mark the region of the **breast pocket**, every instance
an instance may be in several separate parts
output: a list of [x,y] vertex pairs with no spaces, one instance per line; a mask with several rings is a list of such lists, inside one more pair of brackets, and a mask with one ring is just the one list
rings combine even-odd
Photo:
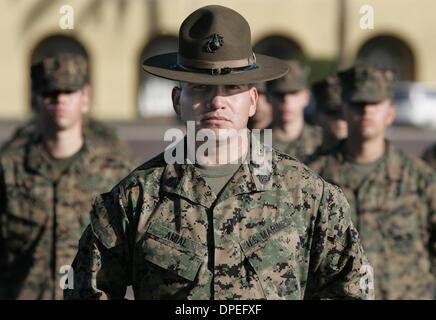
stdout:
[[189,292],[195,285],[199,271],[205,260],[207,255],[207,250],[203,245],[192,240],[159,223],[152,223],[148,229],[144,237],[141,252],[143,263],[141,286],[148,292],[148,296],[144,298],[159,299],[171,298],[169,299],[186,298]]
[[241,243],[241,247],[244,254],[249,263],[253,268],[257,275],[264,294],[267,299],[302,299],[301,282],[301,266],[297,261],[299,241],[298,231],[291,225],[284,221],[282,227],[274,228],[271,227],[261,230],[252,236],[247,240]]
[[13,251],[15,250],[23,252],[37,245],[44,233],[46,229],[47,217],[45,217],[45,221],[41,219],[29,219],[28,217],[24,217],[18,213],[19,214],[6,214],[6,225],[5,236],[9,249]]

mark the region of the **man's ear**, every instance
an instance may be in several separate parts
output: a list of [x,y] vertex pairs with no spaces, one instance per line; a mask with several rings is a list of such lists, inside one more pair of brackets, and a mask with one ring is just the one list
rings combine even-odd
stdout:
[[301,92],[302,98],[304,101],[305,105],[304,109],[305,108],[309,105],[311,94],[309,90],[305,90]]
[[257,88],[253,86],[253,87],[250,88],[250,96],[251,104],[249,110],[249,117],[252,117],[255,113],[257,108],[258,94]]
[[84,102],[82,106],[82,113],[84,114],[88,113],[91,107],[91,88],[89,84],[86,84],[82,89]]
[[174,87],[172,90],[172,98],[173,106],[174,110],[179,118],[181,117],[181,111],[180,100],[181,90],[183,90],[179,87]]

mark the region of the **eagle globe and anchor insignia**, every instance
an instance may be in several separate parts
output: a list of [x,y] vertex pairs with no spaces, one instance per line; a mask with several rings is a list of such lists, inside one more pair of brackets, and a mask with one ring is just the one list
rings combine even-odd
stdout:
[[213,53],[217,51],[218,49],[224,45],[224,40],[222,36],[216,33],[212,35],[210,40],[205,44],[204,50],[208,53]]

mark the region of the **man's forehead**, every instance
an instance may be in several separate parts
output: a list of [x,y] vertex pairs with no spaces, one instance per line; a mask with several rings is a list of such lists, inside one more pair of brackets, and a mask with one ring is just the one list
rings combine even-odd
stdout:
[[393,104],[392,99],[383,99],[385,100],[377,101],[358,101],[348,102],[348,105],[357,106],[361,106],[363,107],[367,105],[371,105],[380,106],[384,105],[393,106]]
[[246,87],[250,87],[255,86],[252,84],[236,84],[238,85],[232,84],[221,84],[217,85],[196,83],[186,82],[182,82],[182,81],[178,83],[180,87],[185,86],[196,86],[215,87],[220,87],[235,86]]

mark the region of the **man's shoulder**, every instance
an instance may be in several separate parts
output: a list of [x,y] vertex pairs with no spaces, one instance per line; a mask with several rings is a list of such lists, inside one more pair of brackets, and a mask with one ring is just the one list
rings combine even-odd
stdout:
[[279,179],[284,179],[291,187],[296,184],[301,185],[311,185],[318,188],[322,188],[323,180],[316,172],[300,161],[293,157],[287,154],[273,148],[273,163],[274,175]]
[[398,164],[395,166],[390,166],[402,172],[402,174],[406,174],[410,176],[418,176],[424,178],[433,178],[436,174],[432,168],[423,160],[415,156],[409,154],[395,147],[391,146],[392,153],[391,159],[389,159],[392,164],[396,162]]
[[436,143],[434,143],[425,148],[423,152],[423,158],[436,159]]
[[304,127],[306,132],[307,132],[308,137],[310,137],[316,139],[322,139],[323,132],[322,134],[322,128],[316,125],[313,125],[305,123]]
[[28,143],[30,142],[29,137],[21,137],[17,139],[16,137],[12,137],[4,143],[0,149],[0,158],[2,162],[6,162],[23,163],[25,154]]
[[341,153],[340,146],[336,145],[326,150],[314,153],[313,155],[308,158],[307,164],[311,169],[319,173],[329,165],[329,166],[334,165],[341,165],[342,161],[341,160]]
[[165,163],[163,153],[140,165],[113,187],[111,191],[101,194],[94,199],[93,204],[93,208],[91,211],[91,225],[94,233],[106,247],[111,247],[115,245],[116,235],[121,227],[121,220],[124,219],[122,211],[119,211],[119,205],[125,208],[130,207],[134,212],[136,207],[146,198],[157,198],[160,190],[160,179],[166,164]]
[[164,157],[164,153],[160,153],[160,154],[142,164],[136,168],[132,171],[114,187],[112,192],[122,191],[124,193],[130,189],[137,187],[146,188],[151,190],[148,191],[155,191],[157,187],[159,190],[160,179],[165,168],[166,164]]
[[88,151],[85,156],[89,159],[85,162],[90,164],[95,168],[105,168],[111,170],[115,169],[119,167],[125,167],[129,169],[129,172],[135,165],[135,157],[127,150],[116,148],[110,145],[106,145],[100,142],[89,139],[86,142],[86,147]]
[[[319,204],[323,203],[324,204],[323,208],[348,208],[349,206],[342,189],[338,186],[325,180],[316,172],[306,165],[287,154],[279,152],[275,152],[277,161],[276,166],[275,175],[286,180],[287,186],[285,186],[291,190],[297,188],[304,193],[310,194],[310,198]],[[284,186],[282,181],[277,181],[282,187]]]

